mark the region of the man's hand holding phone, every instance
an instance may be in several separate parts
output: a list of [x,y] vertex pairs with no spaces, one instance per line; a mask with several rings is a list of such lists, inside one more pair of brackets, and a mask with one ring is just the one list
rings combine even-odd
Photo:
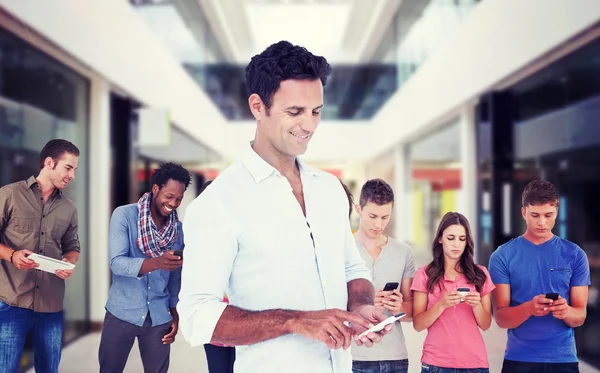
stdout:
[[556,293],[549,293],[545,295],[545,298],[552,300],[551,306],[547,307],[549,312],[551,312],[554,317],[558,319],[563,320],[568,316],[569,306],[567,303],[565,298],[561,297]]
[[390,292],[385,293],[389,293],[381,299],[382,306],[386,308],[391,314],[398,314],[402,311],[403,297],[399,290],[395,289]]
[[529,302],[529,313],[533,316],[539,317],[548,315],[551,311],[548,309],[553,305],[554,300],[546,297],[546,294],[540,294],[532,298]]
[[290,329],[292,333],[301,335],[309,339],[323,342],[331,349],[349,348],[356,329],[363,331],[370,327],[369,322],[365,318],[358,314],[337,309],[328,309],[319,311],[298,311],[295,317],[289,321],[290,325]]
[[385,308],[393,314],[396,314],[402,312],[403,297],[399,290],[398,291],[399,283],[397,282],[388,282],[383,289],[377,291],[376,293],[374,302],[376,307],[381,307]]
[[175,255],[174,250],[166,250],[161,257],[154,258],[157,262],[159,268],[167,271],[171,271],[177,268],[181,267],[183,262],[180,256]]
[[359,338],[359,336],[368,329],[387,319],[387,316],[383,313],[383,308],[370,305],[363,305],[355,310],[354,313],[355,313],[370,323],[367,328],[363,325],[352,324],[352,328],[355,332],[354,337],[355,343],[359,346],[364,345],[370,348],[375,343],[380,342],[383,336],[390,333],[393,329],[393,323],[386,325],[381,331],[368,333]]

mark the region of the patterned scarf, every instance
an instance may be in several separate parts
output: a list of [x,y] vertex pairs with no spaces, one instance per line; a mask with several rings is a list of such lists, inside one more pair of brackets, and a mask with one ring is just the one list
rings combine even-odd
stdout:
[[148,192],[142,196],[138,202],[138,224],[137,229],[138,231],[137,244],[140,250],[147,255],[153,258],[161,256],[163,252],[170,248],[175,242],[178,236],[178,216],[175,210],[170,214],[162,228],[158,230],[151,216],[150,209],[150,205],[152,194]]

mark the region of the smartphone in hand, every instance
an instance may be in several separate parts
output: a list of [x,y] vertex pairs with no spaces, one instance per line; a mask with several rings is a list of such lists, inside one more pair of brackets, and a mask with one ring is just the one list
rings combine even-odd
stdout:
[[174,255],[179,257],[182,261],[183,259],[183,250],[174,250]]
[[459,287],[457,290],[459,296],[460,294],[461,298],[460,302],[464,302],[464,297],[467,296],[470,291],[470,288],[464,287]]
[[391,291],[399,288],[399,282],[387,282],[383,289],[383,291]]
[[544,296],[548,299],[550,299],[554,301],[558,300],[559,296],[559,294],[557,293],[548,293]]
[[406,316],[406,312],[402,312],[400,313],[392,316],[388,318],[367,330],[359,335],[358,337],[361,338],[372,332],[378,332],[384,329],[387,325],[391,324],[405,316]]

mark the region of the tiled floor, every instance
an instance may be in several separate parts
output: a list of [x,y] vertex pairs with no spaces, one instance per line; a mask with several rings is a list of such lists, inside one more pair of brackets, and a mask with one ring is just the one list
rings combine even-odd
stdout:
[[[67,346],[64,351],[60,368],[60,373],[79,373],[98,372],[99,368],[97,358],[100,335],[99,333],[92,333]],[[205,354],[203,348],[193,348],[186,343],[181,334],[179,334],[177,340],[172,346],[170,371],[178,373],[208,373],[206,365]],[[491,367],[490,373],[500,373],[503,353],[506,340],[506,333],[494,324],[484,335]],[[402,328],[405,332],[409,352],[410,368],[410,373],[419,373],[421,368],[419,363],[422,345],[427,332],[418,333],[412,328],[412,324],[404,323]],[[137,344],[132,350],[125,373],[139,373],[143,372]],[[581,373],[598,373],[600,372],[582,363],[580,369]],[[34,373],[33,369],[27,373]]]

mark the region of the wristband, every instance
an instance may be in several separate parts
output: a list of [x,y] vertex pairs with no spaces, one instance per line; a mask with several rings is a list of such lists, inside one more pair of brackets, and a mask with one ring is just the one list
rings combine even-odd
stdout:
[[10,259],[9,259],[12,264],[14,264],[12,259],[14,254],[16,251],[17,250],[13,250],[13,252],[11,254]]

